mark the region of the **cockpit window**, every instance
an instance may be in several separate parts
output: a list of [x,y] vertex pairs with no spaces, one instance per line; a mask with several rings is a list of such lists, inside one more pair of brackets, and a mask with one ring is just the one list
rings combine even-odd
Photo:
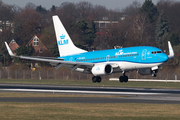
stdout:
[[157,53],[162,53],[162,51],[157,51]]
[[154,51],[150,53],[155,54],[157,53]]
[[151,53],[153,54],[162,53],[164,52],[160,51],[152,51]]

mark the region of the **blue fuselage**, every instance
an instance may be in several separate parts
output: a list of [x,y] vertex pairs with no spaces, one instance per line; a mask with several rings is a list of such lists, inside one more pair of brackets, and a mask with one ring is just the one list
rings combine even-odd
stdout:
[[88,63],[94,63],[111,62],[126,62],[137,63],[146,64],[159,63],[163,63],[167,61],[168,60],[168,56],[164,53],[158,48],[154,47],[150,47],[144,46],[146,47],[132,47],[116,49],[105,50],[97,51],[86,52],[84,53],[74,55],[62,57],[60,58],[64,58],[64,61],[83,62]]

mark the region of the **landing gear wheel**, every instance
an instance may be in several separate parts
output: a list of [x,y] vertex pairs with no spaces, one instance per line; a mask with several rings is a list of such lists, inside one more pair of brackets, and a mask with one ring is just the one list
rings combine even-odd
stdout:
[[124,82],[128,82],[128,77],[126,76],[124,76]]
[[92,82],[95,83],[96,83],[97,78],[96,77],[95,75],[92,79]]
[[97,78],[96,82],[100,83],[101,81],[101,77],[99,76],[97,76]]
[[98,82],[99,84],[101,81],[101,77],[99,76],[94,76],[92,79],[93,84],[94,83]]
[[119,80],[122,84],[124,80],[124,78],[125,77],[121,76],[120,75]]
[[128,82],[128,77],[126,76],[121,76],[120,75],[119,80],[121,83],[126,82]]

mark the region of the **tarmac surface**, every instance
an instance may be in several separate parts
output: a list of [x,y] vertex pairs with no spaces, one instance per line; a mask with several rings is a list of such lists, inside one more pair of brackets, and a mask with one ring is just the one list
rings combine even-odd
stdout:
[[[0,92],[9,92],[38,93],[44,93],[69,94],[73,94],[78,95],[76,94],[87,95],[97,95],[97,97],[45,97],[0,97],[0,102],[46,102],[55,103],[53,102],[60,103],[140,103],[161,104],[180,104],[180,89],[164,89],[144,88],[126,88],[116,87],[112,87],[84,86],[77,86],[57,85],[45,85],[25,84],[0,84]],[[98,97],[98,95],[103,95],[103,97]]]

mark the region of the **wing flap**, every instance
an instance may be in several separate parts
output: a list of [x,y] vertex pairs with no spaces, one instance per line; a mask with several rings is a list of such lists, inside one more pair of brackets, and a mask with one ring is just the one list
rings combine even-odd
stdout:
[[56,63],[68,64],[73,65],[78,65],[82,66],[80,65],[85,66],[94,66],[94,64],[92,63],[85,63],[79,62],[65,61],[62,59],[57,58],[53,58],[49,57],[50,58],[46,57],[38,57],[24,56],[15,56],[21,58],[21,59],[25,59],[39,61],[45,62]]

